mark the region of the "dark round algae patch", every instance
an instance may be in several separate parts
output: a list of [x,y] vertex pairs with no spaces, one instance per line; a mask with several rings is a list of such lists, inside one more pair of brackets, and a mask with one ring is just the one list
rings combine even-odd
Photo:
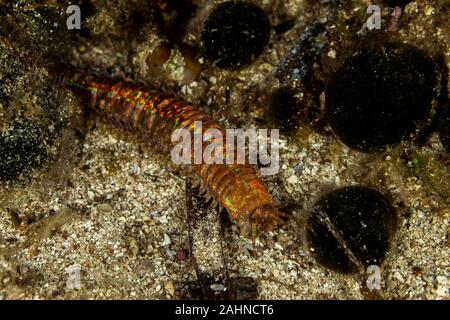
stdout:
[[343,64],[334,74],[330,80],[326,89],[326,107],[327,117],[336,135],[348,146],[361,151],[370,152],[384,149],[387,145],[395,145],[415,131],[418,124],[424,121],[429,117],[433,101],[437,76],[434,63],[422,52],[410,45],[391,43],[386,43],[381,45],[376,44],[358,51],[345,60]]
[[394,234],[397,223],[396,212],[386,198],[376,190],[364,187],[353,186],[341,188],[323,196],[314,206],[307,222],[307,240],[313,256],[323,266],[341,273],[354,273],[371,265],[377,265],[381,264],[389,247],[389,243]]
[[229,1],[217,6],[210,15],[205,23],[203,28],[202,39],[204,51],[208,59],[216,64],[218,67],[226,69],[236,69],[249,64],[255,60],[262,52],[269,41],[271,28],[269,20],[263,10],[257,6],[253,4],[241,1]]

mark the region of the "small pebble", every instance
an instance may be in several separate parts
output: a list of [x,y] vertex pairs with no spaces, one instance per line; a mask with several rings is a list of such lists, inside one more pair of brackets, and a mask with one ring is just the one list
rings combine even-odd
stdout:
[[297,184],[298,182],[298,177],[295,175],[291,175],[287,180],[288,183],[293,184]]
[[281,244],[275,243],[274,246],[275,249],[282,251],[284,250],[283,246],[279,245]]
[[166,246],[171,244],[171,240],[169,236],[166,234],[164,234],[164,239],[161,243],[161,246]]
[[97,209],[102,212],[107,213],[112,211],[112,207],[108,204],[106,203],[102,203],[97,206]]
[[224,285],[220,284],[211,284],[210,287],[213,291],[225,291],[226,287]]
[[175,292],[175,288],[173,283],[174,282],[170,281],[165,284],[165,289],[167,292],[168,293],[172,296],[173,296]]

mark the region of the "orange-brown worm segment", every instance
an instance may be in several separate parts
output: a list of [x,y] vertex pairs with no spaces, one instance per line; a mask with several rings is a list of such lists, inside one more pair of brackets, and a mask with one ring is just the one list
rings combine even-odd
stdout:
[[[71,88],[74,92],[85,95],[88,101],[88,106],[107,118],[114,123],[130,131],[137,132],[143,140],[157,150],[169,156],[174,144],[171,140],[173,130],[184,128],[193,133],[195,129],[195,122],[201,122],[203,131],[214,128],[223,133],[223,129],[208,116],[196,110],[192,106],[175,100],[160,93],[150,91],[129,83],[99,79],[95,77],[75,73],[70,75],[60,76],[59,81],[62,85]],[[207,189],[222,206],[226,208],[232,218],[240,228],[243,235],[255,239],[257,231],[271,231],[284,221],[280,218],[286,215],[278,210],[271,195],[260,178],[255,168],[248,164],[194,164],[189,167],[202,178]],[[203,144],[204,149],[208,144]]]

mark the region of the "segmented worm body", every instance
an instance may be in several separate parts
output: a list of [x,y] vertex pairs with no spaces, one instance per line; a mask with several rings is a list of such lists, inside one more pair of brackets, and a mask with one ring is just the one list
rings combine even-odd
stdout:
[[[114,123],[128,130],[138,133],[143,140],[159,151],[169,156],[174,145],[171,139],[173,131],[177,129],[186,129],[193,133],[196,128],[195,124],[201,122],[203,132],[209,129],[216,129],[223,133],[223,129],[208,116],[196,110],[192,106],[175,100],[165,95],[127,83],[100,79],[93,76],[87,76],[80,74],[74,74],[61,77],[60,83],[83,95],[87,98],[88,106],[107,118]],[[277,210],[273,199],[253,166],[246,164],[194,164],[190,166],[202,179],[208,191],[212,194],[216,201],[226,208],[232,218],[239,226],[243,235],[255,237],[258,230],[267,231],[274,229],[283,221],[279,217],[285,215]],[[201,146],[205,149],[208,144]]]

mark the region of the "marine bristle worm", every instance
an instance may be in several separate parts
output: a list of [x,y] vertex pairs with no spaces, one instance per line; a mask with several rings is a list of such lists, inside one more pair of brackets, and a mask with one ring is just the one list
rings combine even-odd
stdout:
[[[174,130],[183,128],[189,130],[193,133],[195,129],[195,122],[201,122],[203,131],[214,128],[224,133],[224,130],[208,116],[198,111],[189,105],[175,100],[165,95],[127,83],[101,79],[76,73],[70,75],[60,76],[60,83],[87,97],[89,106],[114,123],[128,130],[138,133],[143,140],[159,152],[169,155],[173,146],[171,139],[171,135]],[[243,235],[255,238],[257,231],[269,231],[275,229],[282,221],[281,217],[285,215],[278,210],[271,195],[260,178],[255,168],[248,164],[202,164],[191,165],[189,169],[200,176],[206,188],[216,201],[226,208],[232,218],[239,226]],[[208,144],[202,144],[205,149]]]

